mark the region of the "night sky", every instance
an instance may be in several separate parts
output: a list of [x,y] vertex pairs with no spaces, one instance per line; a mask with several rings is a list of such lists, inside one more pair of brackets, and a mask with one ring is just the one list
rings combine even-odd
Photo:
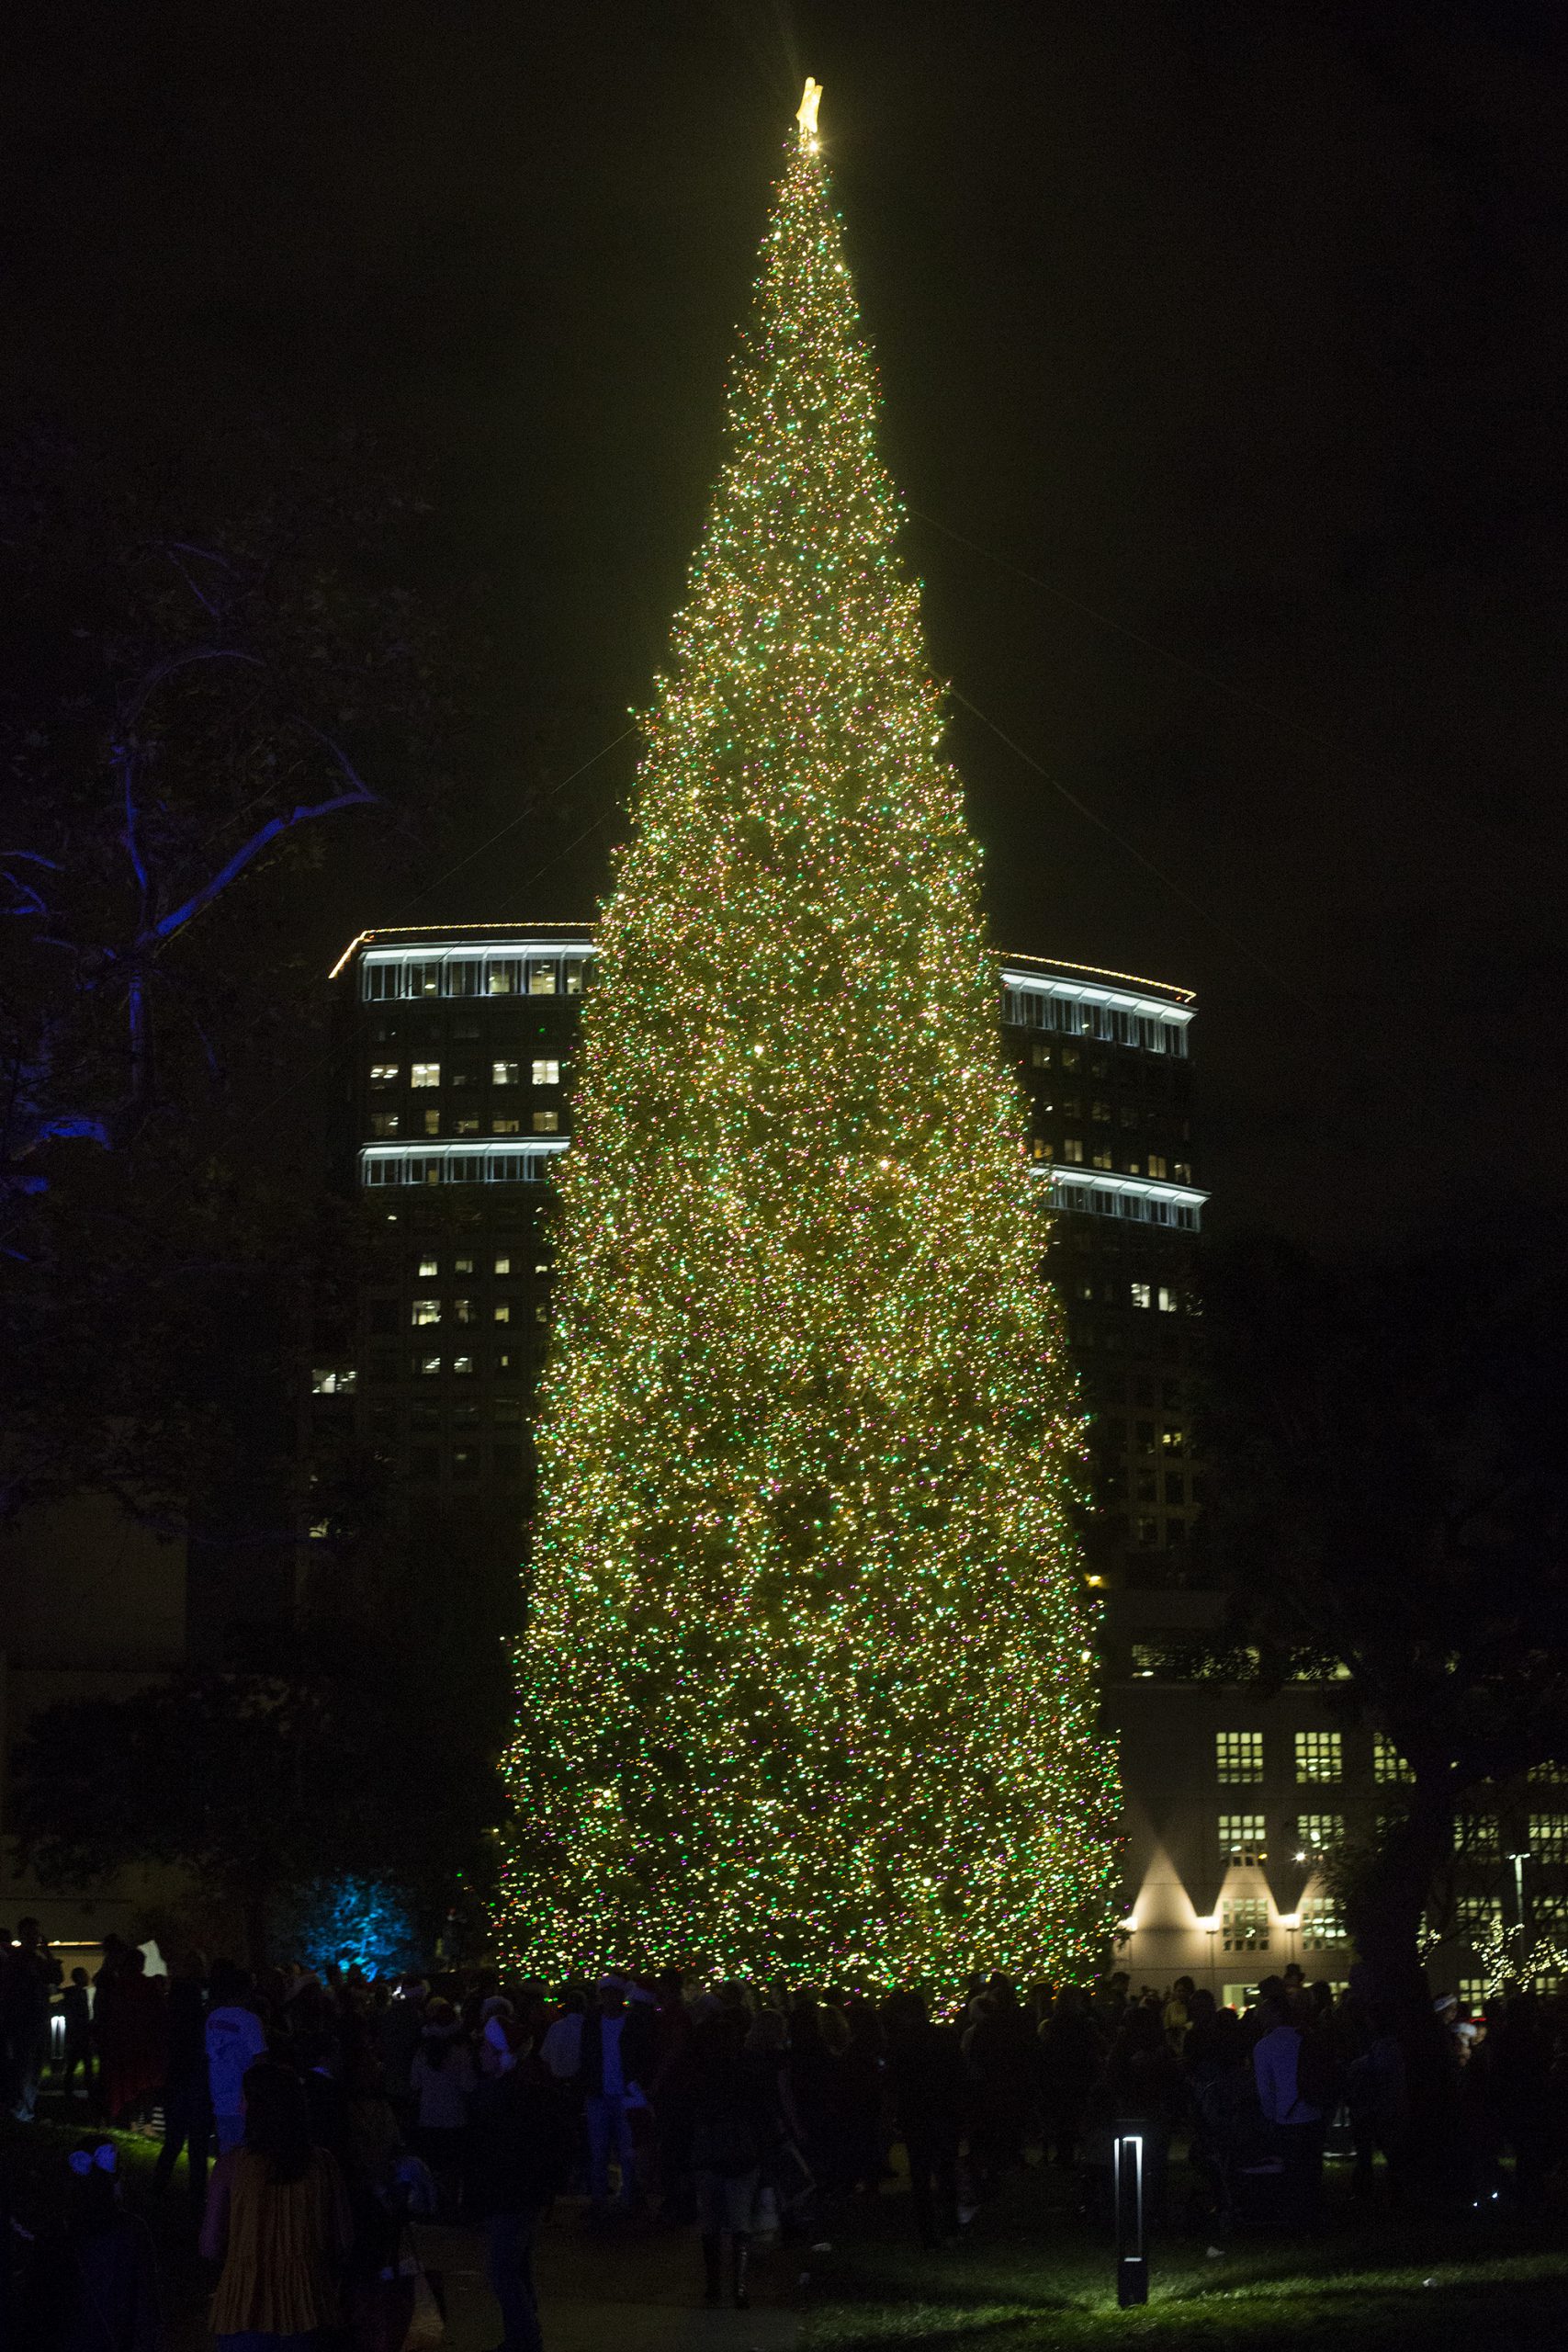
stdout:
[[423,586],[465,615],[484,674],[471,787],[421,848],[332,865],[307,913],[326,955],[365,922],[578,913],[598,896],[633,750],[626,743],[476,858],[521,806],[612,741],[658,662],[719,455],[723,377],[784,133],[807,69],[827,85],[822,121],[886,394],[886,454],[915,515],[908,531],[938,668],[1099,824],[960,707],[951,737],[969,787],[998,943],[1191,983],[1202,1001],[1199,1178],[1215,1188],[1217,1221],[1269,1222],[1336,1248],[1428,1242],[1449,1227],[1501,1231],[1562,1204],[1562,1146],[1551,1144],[1562,1049],[1563,510],[1568,33],[1560,6],[1038,0],[1021,8],[743,0],[537,10],[456,0],[84,8],[39,3],[5,79],[11,420],[58,418],[177,476],[189,434],[259,413],[307,436],[346,424],[375,432],[426,487]]

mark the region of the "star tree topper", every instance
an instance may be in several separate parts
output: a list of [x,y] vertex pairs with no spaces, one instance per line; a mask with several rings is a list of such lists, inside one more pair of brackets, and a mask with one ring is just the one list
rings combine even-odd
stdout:
[[824,87],[809,75],[806,81],[801,103],[796,115],[801,146],[815,148],[818,142],[818,116]]

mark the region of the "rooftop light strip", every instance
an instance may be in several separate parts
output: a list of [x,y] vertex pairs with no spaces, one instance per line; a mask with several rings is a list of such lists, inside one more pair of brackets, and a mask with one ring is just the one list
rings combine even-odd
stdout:
[[1025,971],[1011,965],[1003,965],[1000,976],[1003,987],[1021,992],[1050,996],[1059,1000],[1100,1005],[1178,1025],[1185,1025],[1194,1018],[1194,1008],[1189,1004],[1176,1005],[1168,1001],[1139,996],[1104,985],[1086,981],[1054,978],[1041,973]]

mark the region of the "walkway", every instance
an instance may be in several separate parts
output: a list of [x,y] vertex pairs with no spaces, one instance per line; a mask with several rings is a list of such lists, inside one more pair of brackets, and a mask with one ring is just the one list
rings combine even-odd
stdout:
[[[562,2199],[538,2244],[536,2267],[546,2352],[793,2352],[799,2336],[799,2317],[791,2308],[804,2258],[798,2249],[763,2250],[756,2267],[754,2308],[748,2313],[701,2305],[701,2256],[694,2231],[663,2232],[636,2221],[594,2233],[584,2226],[579,2199]],[[419,2233],[425,2260],[446,2273],[449,2352],[489,2352],[500,2337],[496,2308],[483,2279],[483,2241],[475,2232],[428,2228]]]
[[[752,2311],[708,2310],[701,2304],[701,2253],[694,2230],[661,2231],[644,2222],[617,2222],[600,2233],[585,2227],[581,2199],[560,2199],[538,2243],[536,2266],[546,2352],[795,2352],[801,2320],[790,2304],[797,2299],[800,2271],[811,2259],[798,2249],[762,2249],[756,2266]],[[420,2225],[418,2245],[427,2266],[445,2274],[448,2322],[443,2352],[492,2352],[501,2336],[498,2310],[484,2280],[484,2238],[474,2230]],[[194,2297],[174,2314],[170,2331],[171,2352],[211,2352],[212,2341]]]

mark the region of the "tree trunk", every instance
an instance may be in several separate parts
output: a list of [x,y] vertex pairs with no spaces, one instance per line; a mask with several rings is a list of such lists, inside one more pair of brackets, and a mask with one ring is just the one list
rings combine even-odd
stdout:
[[1418,1766],[1406,1817],[1393,1826],[1347,1903],[1347,1925],[1363,1962],[1368,1999],[1393,2009],[1405,2064],[1410,2109],[1411,2143],[1417,2169],[1436,2187],[1442,2187],[1452,2171],[1457,2117],[1451,2052],[1436,2016],[1420,1951],[1420,1932],[1432,1886],[1452,1849],[1455,1783],[1450,1766],[1424,1773]]

